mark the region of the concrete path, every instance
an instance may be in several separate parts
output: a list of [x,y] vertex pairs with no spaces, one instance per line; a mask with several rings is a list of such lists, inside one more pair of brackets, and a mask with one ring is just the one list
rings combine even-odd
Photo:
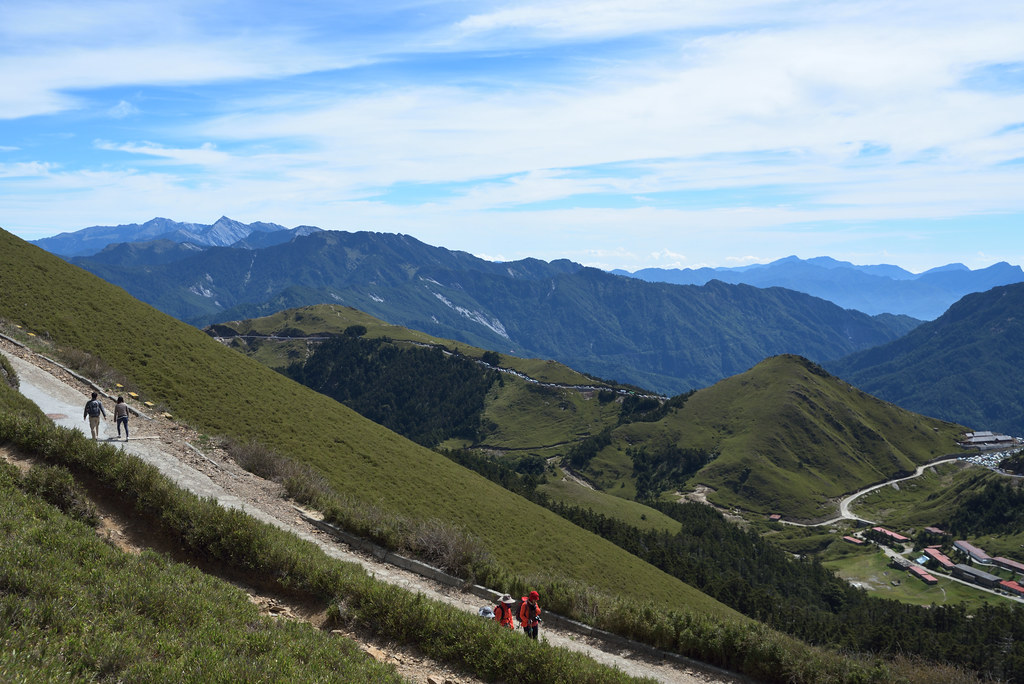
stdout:
[[[100,441],[106,441],[152,464],[175,483],[199,496],[213,499],[226,508],[237,508],[263,521],[290,532],[316,545],[331,557],[359,564],[373,577],[429,596],[475,614],[482,604],[481,599],[473,594],[444,586],[415,574],[379,561],[371,556],[354,552],[323,534],[272,515],[232,494],[203,473],[165,452],[157,440],[116,441],[116,429],[109,411],[107,420],[101,420]],[[599,662],[622,670],[637,677],[646,677],[668,684],[736,683],[744,680],[720,672],[691,668],[669,660],[656,660],[630,651],[605,649],[600,641],[584,638],[577,634],[544,627],[541,631],[543,640],[554,645],[581,652]],[[88,396],[38,367],[8,353],[8,358],[19,376],[21,393],[32,401],[57,424],[89,434],[88,421],[81,416]],[[135,420],[133,430],[145,425]]]

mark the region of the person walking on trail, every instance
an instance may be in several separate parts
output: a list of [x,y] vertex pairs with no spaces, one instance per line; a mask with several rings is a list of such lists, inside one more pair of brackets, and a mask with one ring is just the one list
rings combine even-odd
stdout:
[[83,413],[83,419],[88,418],[93,441],[98,439],[100,422],[100,417],[107,418],[102,404],[98,399],[98,394],[93,392],[90,400],[86,402]]
[[124,428],[124,441],[128,441],[128,428],[129,412],[127,404],[124,401],[122,396],[118,396],[114,411],[114,416],[119,439],[121,436],[122,423]]
[[539,593],[534,590],[529,592],[529,596],[523,597],[519,613],[520,626],[529,637],[536,640],[538,637],[539,625],[541,621],[540,616],[541,610],[539,604]]
[[515,630],[513,612],[512,606],[516,603],[509,594],[504,594],[499,598],[499,602],[494,611],[494,619],[502,626],[506,627],[511,630]]

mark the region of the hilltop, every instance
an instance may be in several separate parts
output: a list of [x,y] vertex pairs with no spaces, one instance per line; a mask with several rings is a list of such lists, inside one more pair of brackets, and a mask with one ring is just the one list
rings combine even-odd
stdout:
[[915,466],[960,450],[954,441],[965,430],[962,426],[916,414],[876,398],[832,376],[811,361],[786,354],[765,360],[748,371],[693,394],[684,406],[657,423],[623,427],[620,438],[628,441],[644,435],[649,441],[671,435],[677,444],[714,452],[718,456],[694,475],[690,482],[714,489],[707,497],[718,504],[766,513],[776,512],[799,518],[831,517],[838,497],[867,485],[914,471]]

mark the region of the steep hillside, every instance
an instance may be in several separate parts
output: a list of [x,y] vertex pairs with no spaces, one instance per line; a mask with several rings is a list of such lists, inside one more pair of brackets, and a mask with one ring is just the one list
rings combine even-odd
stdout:
[[[132,299],[120,290],[7,233],[0,230],[0,315],[47,337],[91,352],[128,375],[141,390],[187,421],[210,434],[255,439],[319,469],[339,491],[392,511],[420,518],[437,518],[462,527],[482,540],[500,561],[519,573],[575,578],[610,592],[723,614],[733,613],[685,585],[597,537],[475,475],[444,458],[366,420],[336,402],[306,388],[221,345],[207,335]],[[513,540],[530,540],[531,554],[523,555]]]
[[778,513],[808,519],[834,516],[836,497],[914,469],[917,465],[958,450],[954,440],[964,428],[918,415],[878,400],[833,377],[814,364],[796,356],[780,356],[765,360],[750,370],[692,394],[684,405],[657,422],[628,424],[615,430],[613,444],[596,456],[589,469],[604,471],[604,483],[613,490],[617,481],[630,476],[632,468],[627,449],[642,447],[655,453],[668,445],[699,450],[715,457],[688,480],[688,486],[703,485],[714,490],[707,498],[718,504],[764,513]]
[[977,429],[1005,432],[1014,435],[1024,435],[1024,401],[1019,390],[1024,376],[1024,284],[1014,284],[967,296],[956,303],[941,317],[920,327],[902,339],[825,364],[829,370],[867,392],[919,413],[965,424]]
[[895,339],[907,326],[892,317],[874,318],[792,290],[758,288],[714,282],[701,287],[653,284],[611,275],[566,261],[544,262],[530,259],[511,263],[491,263],[464,253],[429,246],[403,235],[324,231],[261,250],[213,248],[170,264],[138,266],[83,258],[75,262],[176,318],[197,324],[267,315],[279,310],[317,303],[343,303],[397,324],[477,346],[519,356],[555,359],[582,371],[672,394],[707,385],[746,369],[767,356],[793,352],[817,360],[831,359]]
[[[386,338],[393,341],[433,346],[480,360],[488,350],[392,324],[348,306],[325,304],[283,310],[264,317],[219,323],[204,328],[208,334],[223,339],[272,368],[282,369],[294,360],[309,353],[309,343],[303,336],[323,336],[342,335],[352,326],[364,328],[368,338]],[[492,363],[497,367],[524,374],[540,382],[567,385],[592,385],[611,388],[615,385],[580,373],[556,361],[524,358],[499,353]]]
[[[788,355],[768,359],[746,372],[658,408],[658,401],[611,392],[582,392],[511,379],[489,391],[481,420],[488,429],[461,444],[491,453],[507,453],[511,463],[525,455],[560,457],[562,465],[581,470],[607,494],[638,499],[663,491],[702,485],[716,490],[709,498],[717,503],[763,513],[776,512],[812,519],[832,515],[836,497],[912,469],[918,464],[958,450],[954,441],[963,428],[925,418],[878,400],[833,377],[807,359]],[[424,334],[388,325],[342,307],[312,307],[279,313],[272,317],[230,324],[237,328],[269,334],[305,327],[305,332],[335,333],[357,320],[369,321],[378,337],[386,331],[423,344]],[[569,481],[541,488],[568,503],[585,502],[590,507],[597,494]],[[261,338],[247,342],[250,353],[265,354],[267,349],[295,343]],[[606,445],[584,446],[605,431],[610,431]],[[515,366],[523,361],[501,354],[502,365]],[[604,504],[599,510],[613,512],[614,508]]]

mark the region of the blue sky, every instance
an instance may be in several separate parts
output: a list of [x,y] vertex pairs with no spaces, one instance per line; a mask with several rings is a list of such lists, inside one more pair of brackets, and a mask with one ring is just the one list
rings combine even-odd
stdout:
[[238,220],[410,234],[426,242],[494,259],[565,258],[604,268],[734,266],[789,256],[830,256],[863,264],[892,263],[917,271],[956,261],[976,269],[1001,260],[1024,264],[1024,2],[921,1],[624,0],[516,2],[230,2],[181,0],[83,3],[0,1],[0,226],[28,240],[95,225],[143,222],[156,216],[207,224],[224,215]]

